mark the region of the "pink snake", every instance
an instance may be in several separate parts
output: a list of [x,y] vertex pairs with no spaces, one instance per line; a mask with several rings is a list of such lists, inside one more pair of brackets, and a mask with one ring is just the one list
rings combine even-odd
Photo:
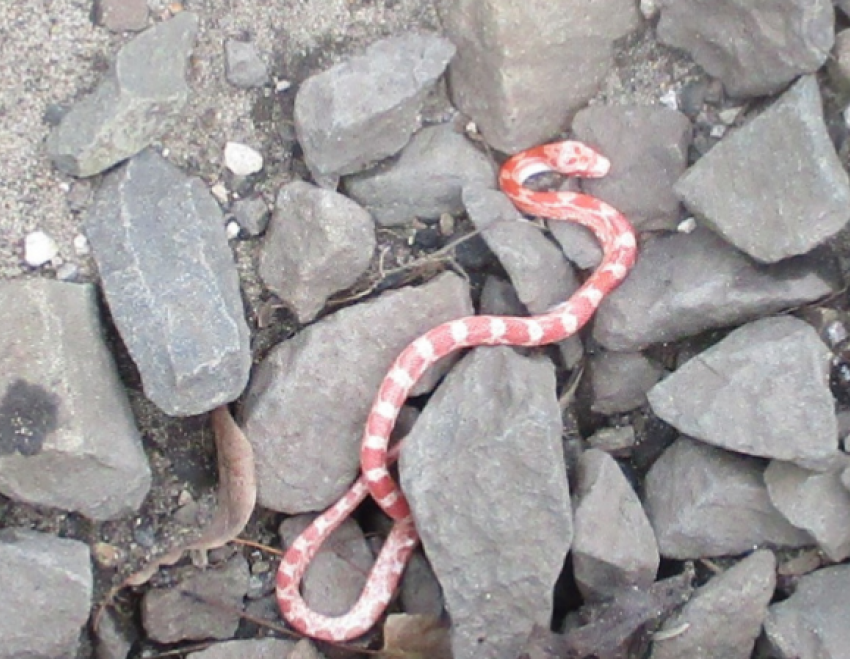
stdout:
[[[440,324],[408,345],[394,362],[381,385],[368,416],[361,446],[361,476],[340,500],[320,516],[289,546],[277,572],[276,593],[281,614],[294,628],[309,637],[334,642],[348,641],[364,634],[376,624],[391,601],[408,560],[420,540],[406,498],[388,470],[399,454],[400,443],[389,449],[389,439],[398,414],[413,387],[427,369],[442,358],[463,348],[500,345],[537,346],[558,342],[574,334],[587,323],[604,298],[624,280],[636,259],[636,238],[630,223],[619,211],[592,196],[568,192],[537,192],[524,187],[524,182],[534,175],[550,171],[591,178],[604,176],[609,171],[609,161],[582,143],[566,141],[536,147],[511,157],[500,170],[500,188],[523,213],[554,219],[574,221],[592,230],[605,252],[601,264],[572,297],[543,314],[531,317],[472,316]],[[300,581],[323,542],[369,494],[395,523],[378,556],[358,601],[346,614],[335,618],[312,612],[300,594]]]

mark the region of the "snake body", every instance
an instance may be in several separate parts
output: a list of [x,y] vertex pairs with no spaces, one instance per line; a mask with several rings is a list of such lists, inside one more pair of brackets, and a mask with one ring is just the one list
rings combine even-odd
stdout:
[[[609,161],[592,149],[578,142],[566,141],[535,147],[509,158],[501,169],[499,180],[502,190],[522,212],[546,218],[576,222],[592,230],[602,247],[604,257],[596,270],[568,300],[540,315],[530,317],[472,316],[440,324],[409,344],[395,360],[381,384],[367,419],[361,446],[361,476],[338,502],[315,519],[287,550],[278,569],[276,593],[281,614],[297,630],[309,637],[338,643],[361,636],[377,623],[393,596],[407,562],[419,539],[407,500],[388,469],[399,455],[400,444],[388,449],[390,436],[399,412],[414,385],[431,365],[448,355],[464,348],[495,345],[540,346],[560,341],[578,332],[589,320],[604,298],[624,280],[636,259],[636,239],[631,225],[619,211],[594,197],[580,193],[533,191],[523,185],[533,175],[551,171],[591,178],[604,176],[609,170]],[[300,581],[324,541],[369,494],[395,523],[377,558],[358,601],[346,614],[334,618],[311,611],[300,594]]]

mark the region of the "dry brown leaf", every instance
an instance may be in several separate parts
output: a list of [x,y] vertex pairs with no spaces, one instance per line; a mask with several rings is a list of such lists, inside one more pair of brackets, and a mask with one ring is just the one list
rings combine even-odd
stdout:
[[448,629],[437,617],[424,615],[397,614],[388,616],[383,629],[384,641],[384,646],[378,655],[384,659],[452,659]]
[[206,551],[222,546],[236,538],[242,531],[250,518],[255,506],[257,492],[253,451],[252,446],[234,420],[226,406],[221,406],[211,412],[217,454],[219,482],[217,494],[217,507],[213,518],[200,537],[159,557],[124,581],[123,586],[137,586],[145,583],[163,566],[173,565],[188,551]]

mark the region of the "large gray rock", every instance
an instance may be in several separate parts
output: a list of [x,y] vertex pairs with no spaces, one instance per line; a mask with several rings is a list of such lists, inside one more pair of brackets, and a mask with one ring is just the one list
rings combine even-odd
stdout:
[[622,285],[602,302],[595,318],[593,333],[596,340],[610,350],[625,351],[639,350],[655,343],[669,342],[695,335],[707,330],[734,325],[811,302],[828,295],[838,289],[837,278],[827,255],[813,254],[762,267],[706,229],[699,229],[690,234],[668,234],[643,242],[637,264]]
[[[691,141],[691,123],[684,114],[668,108],[657,106],[607,106],[599,105],[586,108],[577,113],[572,125],[576,138],[594,146],[612,162],[611,172],[603,178],[582,180],[582,190],[607,202],[624,214],[637,230],[674,229],[680,218],[680,203],[673,190],[673,184],[686,169],[688,149]],[[561,226],[562,223],[551,222],[552,226]]]
[[420,111],[427,94],[433,87],[455,53],[455,48],[449,41],[438,36],[421,33],[411,33],[378,41],[363,53],[306,80],[299,87],[295,102],[294,118],[296,131],[308,165],[318,182],[332,181],[334,177],[357,172],[401,150],[420,125]]
[[331,295],[354,284],[369,266],[376,244],[374,221],[367,211],[343,195],[298,180],[286,185],[279,191],[273,215],[265,238],[260,256],[259,272],[266,286],[292,308],[301,323],[312,321],[321,310]]
[[464,113],[472,118],[488,143],[502,152],[514,152],[551,138],[568,127],[572,115],[594,95],[613,64],[612,42],[636,29],[639,23],[637,4],[628,0],[607,0],[589,3],[582,0],[506,2],[502,0],[439,0],[437,7],[446,33],[457,46],[458,52],[449,69],[450,87],[454,103]]
[[571,542],[572,528],[568,486],[561,442],[561,422],[552,363],[545,359],[522,357],[509,347],[475,349],[452,370],[427,405],[407,439],[401,455],[400,474],[403,488],[409,497],[425,551],[443,588],[447,609],[452,620],[452,646],[455,659],[498,659],[517,656],[534,625],[548,625],[552,612],[553,589]]
[[842,482],[842,475],[848,463],[845,455],[837,467],[822,473],[810,471],[789,463],[778,461],[771,462],[765,473],[765,480],[771,500],[776,507],[791,523],[812,535],[825,555],[832,561],[839,562],[850,556],[850,492]]
[[[696,591],[683,608],[665,621],[659,636],[664,637],[653,643],[651,659],[679,659],[683,657],[690,659],[749,659],[768,611],[768,605],[774,593],[776,560],[770,550],[757,551],[717,576]],[[663,632],[683,630],[666,638]]]
[[396,160],[364,173],[346,178],[345,185],[347,193],[371,212],[380,224],[390,226],[406,223],[418,218],[435,219],[444,213],[459,214],[463,209],[461,194],[465,186],[476,185],[494,188],[496,184],[496,175],[490,159],[461,134],[450,123],[424,128],[415,134]]
[[[247,560],[241,554],[236,554],[225,563],[200,570],[191,567],[184,571],[187,576],[172,586],[148,590],[142,600],[141,610],[143,627],[151,639],[159,643],[173,643],[187,640],[228,639],[235,633],[240,621],[239,612],[248,589],[249,571]],[[208,602],[220,603],[219,607]]]
[[841,230],[850,219],[850,180],[836,152],[825,126],[820,92],[815,76],[806,76],[796,83],[771,106],[741,128],[731,133],[687,171],[675,185],[676,192],[688,208],[708,226],[732,244],[759,261],[771,263],[809,251]]
[[720,4],[703,2],[699,0],[658,0],[661,16],[657,31],[662,42],[688,52],[695,61],[711,75],[721,80],[730,95],[741,97],[766,95],[777,92],[799,75],[817,71],[826,59],[833,44],[834,11],[830,0],[776,0],[769,2],[752,2],[748,0],[728,0]]
[[0,617],[0,659],[52,659],[56,657],[75,657],[78,651],[80,634],[88,618],[92,602],[93,580],[89,551],[86,544],[76,540],[58,538],[26,529],[9,528],[0,530],[0,607],[4,614]]
[[95,291],[92,286],[35,279],[0,282],[0,306],[5,310],[0,327],[0,491],[11,498],[33,504],[75,511],[95,520],[112,519],[137,511],[149,490],[152,478],[124,389],[103,336]]
[[647,475],[645,485],[645,503],[650,521],[653,526],[661,555],[666,558],[683,559],[740,554],[760,545],[799,547],[813,543],[809,535],[791,525],[771,503],[763,479],[765,466],[757,459],[731,453],[688,438],[682,437],[669,447],[653,465]]
[[577,585],[585,600],[604,600],[612,597],[621,589],[632,586],[647,589],[655,580],[660,558],[653,530],[637,495],[614,459],[606,453],[596,448],[584,452],[579,460],[575,510],[575,537],[572,549],[572,562]]
[[145,394],[166,413],[177,416],[200,414],[237,398],[246,385],[251,361],[248,326],[245,320],[237,272],[226,237],[222,212],[202,181],[188,176],[150,149],[105,178],[85,219],[85,226],[113,320],[141,374]]
[[125,45],[117,54],[114,65],[107,76],[93,93],[75,104],[47,139],[47,150],[55,165],[64,172],[81,177],[92,176],[138,153],[167,131],[187,102],[189,89],[185,77],[188,61],[198,28],[198,16],[191,12],[181,12],[169,20],[150,28]]
[[840,565],[819,570],[800,578],[792,595],[785,600],[771,606],[764,627],[766,647],[771,656],[780,659],[819,659],[844,657],[850,644],[850,627],[847,623],[847,594],[850,590],[850,565]]
[[[455,274],[444,273],[425,285],[400,289],[329,315],[272,349],[255,373],[243,407],[244,430],[254,447],[260,505],[291,514],[322,510],[335,502],[348,488],[359,471],[359,447],[368,413],[378,389],[394,359],[412,341],[441,322],[473,314],[467,283]],[[414,391],[423,392],[434,385],[439,367],[426,375]]]
[[651,390],[648,399],[654,413],[682,433],[722,448],[746,454],[792,462],[801,466],[823,470],[832,465],[840,457],[835,402],[829,387],[831,354],[810,325],[794,317],[787,316],[762,319],[735,330],[719,343],[692,358]]

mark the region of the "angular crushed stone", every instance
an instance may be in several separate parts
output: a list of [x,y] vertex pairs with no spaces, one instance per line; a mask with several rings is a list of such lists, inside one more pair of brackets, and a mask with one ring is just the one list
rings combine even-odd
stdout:
[[631,411],[647,403],[646,394],[660,379],[664,371],[663,367],[647,358],[641,352],[615,352],[599,350],[588,359],[589,379],[592,393],[591,409],[601,414],[616,414]]
[[669,234],[648,240],[642,244],[638,262],[623,284],[603,301],[595,317],[593,335],[602,346],[615,351],[635,351],[656,343],[670,342],[716,328],[730,326],[815,301],[839,289],[838,277],[831,258],[824,254],[813,254],[788,260],[769,266],[759,265],[708,230],[698,229],[690,234]]
[[0,281],[0,303],[5,312],[0,328],[0,491],[13,499],[27,503],[74,511],[96,520],[114,519],[138,510],[150,488],[151,474],[129,403],[109,349],[103,337],[96,292],[90,284],[80,285],[40,279]]
[[[143,627],[150,639],[158,643],[174,643],[187,640],[228,639],[234,635],[239,624],[243,600],[248,590],[249,574],[248,562],[242,555],[236,554],[225,563],[200,570],[190,568],[185,571],[188,576],[172,586],[148,590],[142,598],[141,609]],[[207,604],[202,599],[219,603],[220,607]]]
[[627,217],[634,227],[643,231],[675,228],[680,218],[680,203],[672,186],[686,169],[692,128],[688,117],[675,110],[659,106],[598,106],[587,107],[576,114],[571,127],[577,138],[594,146],[612,162],[611,172],[603,178],[582,180],[582,190],[611,204]]
[[838,466],[823,473],[813,472],[785,462],[772,461],[764,475],[769,495],[773,504],[792,524],[810,533],[830,560],[839,562],[850,556],[850,493],[842,483],[842,474],[847,465],[847,459],[841,459]]
[[21,528],[0,529],[0,610],[4,611],[0,619],[0,659],[20,659],[24,657],[75,657],[79,649],[80,633],[89,616],[93,591],[93,576],[88,546],[80,541],[61,538]]
[[105,178],[85,219],[86,232],[95,258],[112,318],[139,371],[146,396],[168,414],[178,416],[200,414],[237,398],[246,386],[251,362],[249,337],[235,264],[225,233],[222,212],[200,179],[190,178],[152,150],[147,150]]
[[454,124],[442,124],[424,128],[415,134],[396,160],[369,171],[346,178],[344,183],[347,193],[369,211],[379,223],[385,226],[404,224],[416,218],[435,219],[444,213],[457,214],[462,211],[461,192],[465,186],[472,185],[494,188],[496,184],[496,174],[491,160],[455,129]]
[[572,528],[568,486],[561,442],[561,417],[556,396],[553,364],[542,357],[522,357],[509,347],[476,348],[456,365],[430,400],[406,441],[400,464],[401,482],[413,509],[425,551],[442,586],[452,624],[452,646],[455,659],[494,659],[517,656],[534,624],[548,625],[552,610],[553,588],[570,545]]
[[687,207],[707,225],[732,244],[759,261],[773,263],[794,255],[804,254],[834,235],[850,221],[850,180],[835,150],[824,121],[821,95],[814,75],[801,79],[760,115],[727,136],[685,173],[675,186],[675,190]]
[[[359,447],[367,415],[379,387],[394,359],[409,343],[441,322],[473,314],[467,282],[452,273],[444,273],[423,286],[402,288],[329,315],[273,348],[256,370],[243,407],[243,427],[255,451],[259,501],[264,507],[291,514],[322,510],[336,501],[348,488],[359,470]],[[433,386],[440,364],[413,391],[421,393]]]
[[574,540],[572,548],[572,562],[577,585],[585,600],[603,600],[612,596],[620,589],[632,586],[646,589],[654,582],[660,559],[654,533],[638,497],[614,459],[599,449],[588,449],[579,459],[574,521]]
[[817,659],[821,657],[844,657],[850,644],[850,627],[847,623],[847,595],[850,590],[850,565],[841,565],[822,569],[801,577],[797,583],[794,592],[785,600],[771,606],[764,627],[766,641],[765,648],[776,659]]
[[169,129],[187,102],[189,89],[185,77],[188,61],[198,28],[198,15],[185,11],[148,29],[121,48],[109,73],[94,92],[75,104],[49,136],[47,143],[48,155],[59,169],[74,176],[85,177],[99,173],[141,151]]
[[660,631],[662,636],[666,631],[685,629],[667,639],[654,641],[650,659],[679,659],[685,657],[689,659],[749,659],[761,631],[776,584],[776,559],[770,550],[760,550],[745,558],[698,589],[680,611],[666,620]]
[[835,402],[829,387],[831,354],[810,325],[794,317],[786,316],[761,319],[735,330],[720,342],[691,359],[649,391],[648,400],[655,414],[684,434],[714,445],[741,453],[787,461],[809,468],[826,469],[839,455]]
[[331,295],[354,284],[367,269],[376,246],[375,225],[370,214],[356,203],[342,195],[301,181],[296,181],[283,186],[279,191],[273,215],[260,252],[259,273],[266,286],[292,308],[301,323],[312,321]]
[[294,653],[298,642],[293,640],[274,638],[256,638],[250,639],[226,641],[214,644],[202,650],[188,654],[189,659],[241,659],[250,657],[250,659],[294,659]]
[[764,465],[757,459],[738,455],[683,437],[670,446],[652,466],[645,480],[645,504],[650,521],[653,526],[661,555],[666,558],[683,559],[740,554],[762,544],[769,544],[782,547],[802,547],[813,543],[809,535],[791,525],[770,502],[763,479]]
[[447,40],[435,35],[413,32],[377,41],[362,54],[307,79],[301,84],[295,100],[294,119],[298,139],[311,172],[320,180],[357,172],[401,150],[421,124],[419,114],[426,96],[433,87],[455,53],[455,47]]
[[[458,46],[458,54],[449,67],[449,85],[454,105],[473,120],[489,145],[505,153],[512,153],[550,139],[568,127],[572,115],[594,95],[613,64],[612,42],[635,30],[641,22],[636,3],[625,0],[608,0],[590,3],[580,0],[533,4],[500,0],[440,0],[436,5],[445,33]],[[565,61],[580,75],[565,75]]]
[[657,29],[658,38],[663,43],[686,51],[706,72],[722,81],[727,92],[734,97],[761,96],[777,92],[801,74],[814,73],[826,60],[833,44],[834,26],[834,11],[831,0],[773,0],[767,4],[744,0],[730,0],[721,4],[707,3],[697,0],[659,0],[658,4],[661,14]]

